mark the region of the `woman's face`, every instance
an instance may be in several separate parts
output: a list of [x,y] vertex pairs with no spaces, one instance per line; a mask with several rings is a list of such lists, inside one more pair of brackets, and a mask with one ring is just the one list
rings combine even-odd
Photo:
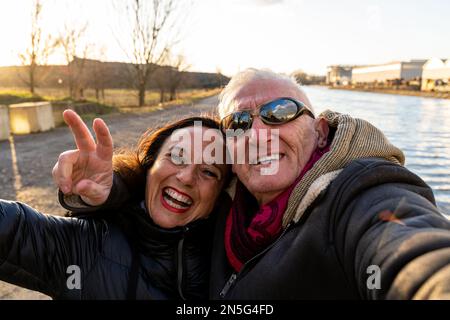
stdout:
[[[173,139],[174,134],[165,141],[153,165],[147,172],[146,193],[146,205],[153,220],[157,225],[166,228],[171,228],[185,225],[194,220],[207,217],[211,212],[224,183],[228,169],[226,164],[209,164],[203,161],[203,150],[212,142],[206,141],[194,142],[194,138],[202,137],[205,130],[212,129],[192,126],[182,129],[184,136],[189,138],[181,141]],[[223,148],[223,139],[218,130],[215,137]],[[202,146],[201,152],[194,152],[194,147]],[[174,155],[182,154],[184,161]]]

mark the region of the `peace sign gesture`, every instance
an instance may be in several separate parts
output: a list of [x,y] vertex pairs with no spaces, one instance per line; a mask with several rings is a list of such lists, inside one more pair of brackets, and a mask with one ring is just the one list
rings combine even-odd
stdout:
[[104,121],[98,118],[93,121],[93,128],[97,141],[96,143],[88,128],[76,112],[67,109],[63,114],[64,120],[71,130],[78,149],[66,151],[60,154],[59,158],[52,171],[53,178],[55,183],[64,194],[78,194],[84,202],[95,207],[102,204],[108,199],[113,183],[113,170],[112,166],[113,146],[112,137],[107,126]]

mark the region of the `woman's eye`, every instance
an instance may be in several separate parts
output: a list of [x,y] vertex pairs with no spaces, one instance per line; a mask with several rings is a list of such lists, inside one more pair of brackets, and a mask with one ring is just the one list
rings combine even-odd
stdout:
[[177,165],[182,165],[186,163],[184,157],[180,156],[170,153],[168,153],[167,156],[171,159],[172,163],[176,164]]
[[214,172],[210,170],[207,170],[207,169],[203,171],[206,175],[211,177],[218,178],[218,175]]

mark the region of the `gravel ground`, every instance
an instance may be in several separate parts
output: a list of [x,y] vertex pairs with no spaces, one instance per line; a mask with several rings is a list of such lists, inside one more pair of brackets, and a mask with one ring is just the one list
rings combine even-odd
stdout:
[[[56,196],[56,189],[52,181],[51,172],[58,156],[63,151],[75,148],[74,141],[69,129],[64,126],[47,132],[20,136],[14,136],[13,141],[0,141],[0,198],[8,200],[15,200],[24,202],[44,213],[58,215],[62,215],[66,212],[59,206]],[[113,114],[102,117],[109,127],[116,147],[130,146],[135,144],[140,134],[149,128],[183,116],[193,115],[212,111],[217,102],[217,95],[200,101],[195,104],[187,106],[173,106],[168,108],[147,113],[141,113]],[[46,295],[18,287],[0,281],[0,299],[50,299]],[[18,160],[13,164],[14,158]],[[87,124],[91,128],[91,123]]]

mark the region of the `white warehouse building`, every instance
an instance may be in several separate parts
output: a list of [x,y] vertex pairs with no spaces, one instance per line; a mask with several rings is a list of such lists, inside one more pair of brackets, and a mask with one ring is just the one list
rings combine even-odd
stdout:
[[354,67],[352,71],[352,83],[356,84],[361,83],[370,83],[379,82],[383,83],[397,81],[408,81],[420,79],[422,76],[422,68],[426,61],[427,60],[412,60],[405,62],[393,62],[384,64],[358,67]]

